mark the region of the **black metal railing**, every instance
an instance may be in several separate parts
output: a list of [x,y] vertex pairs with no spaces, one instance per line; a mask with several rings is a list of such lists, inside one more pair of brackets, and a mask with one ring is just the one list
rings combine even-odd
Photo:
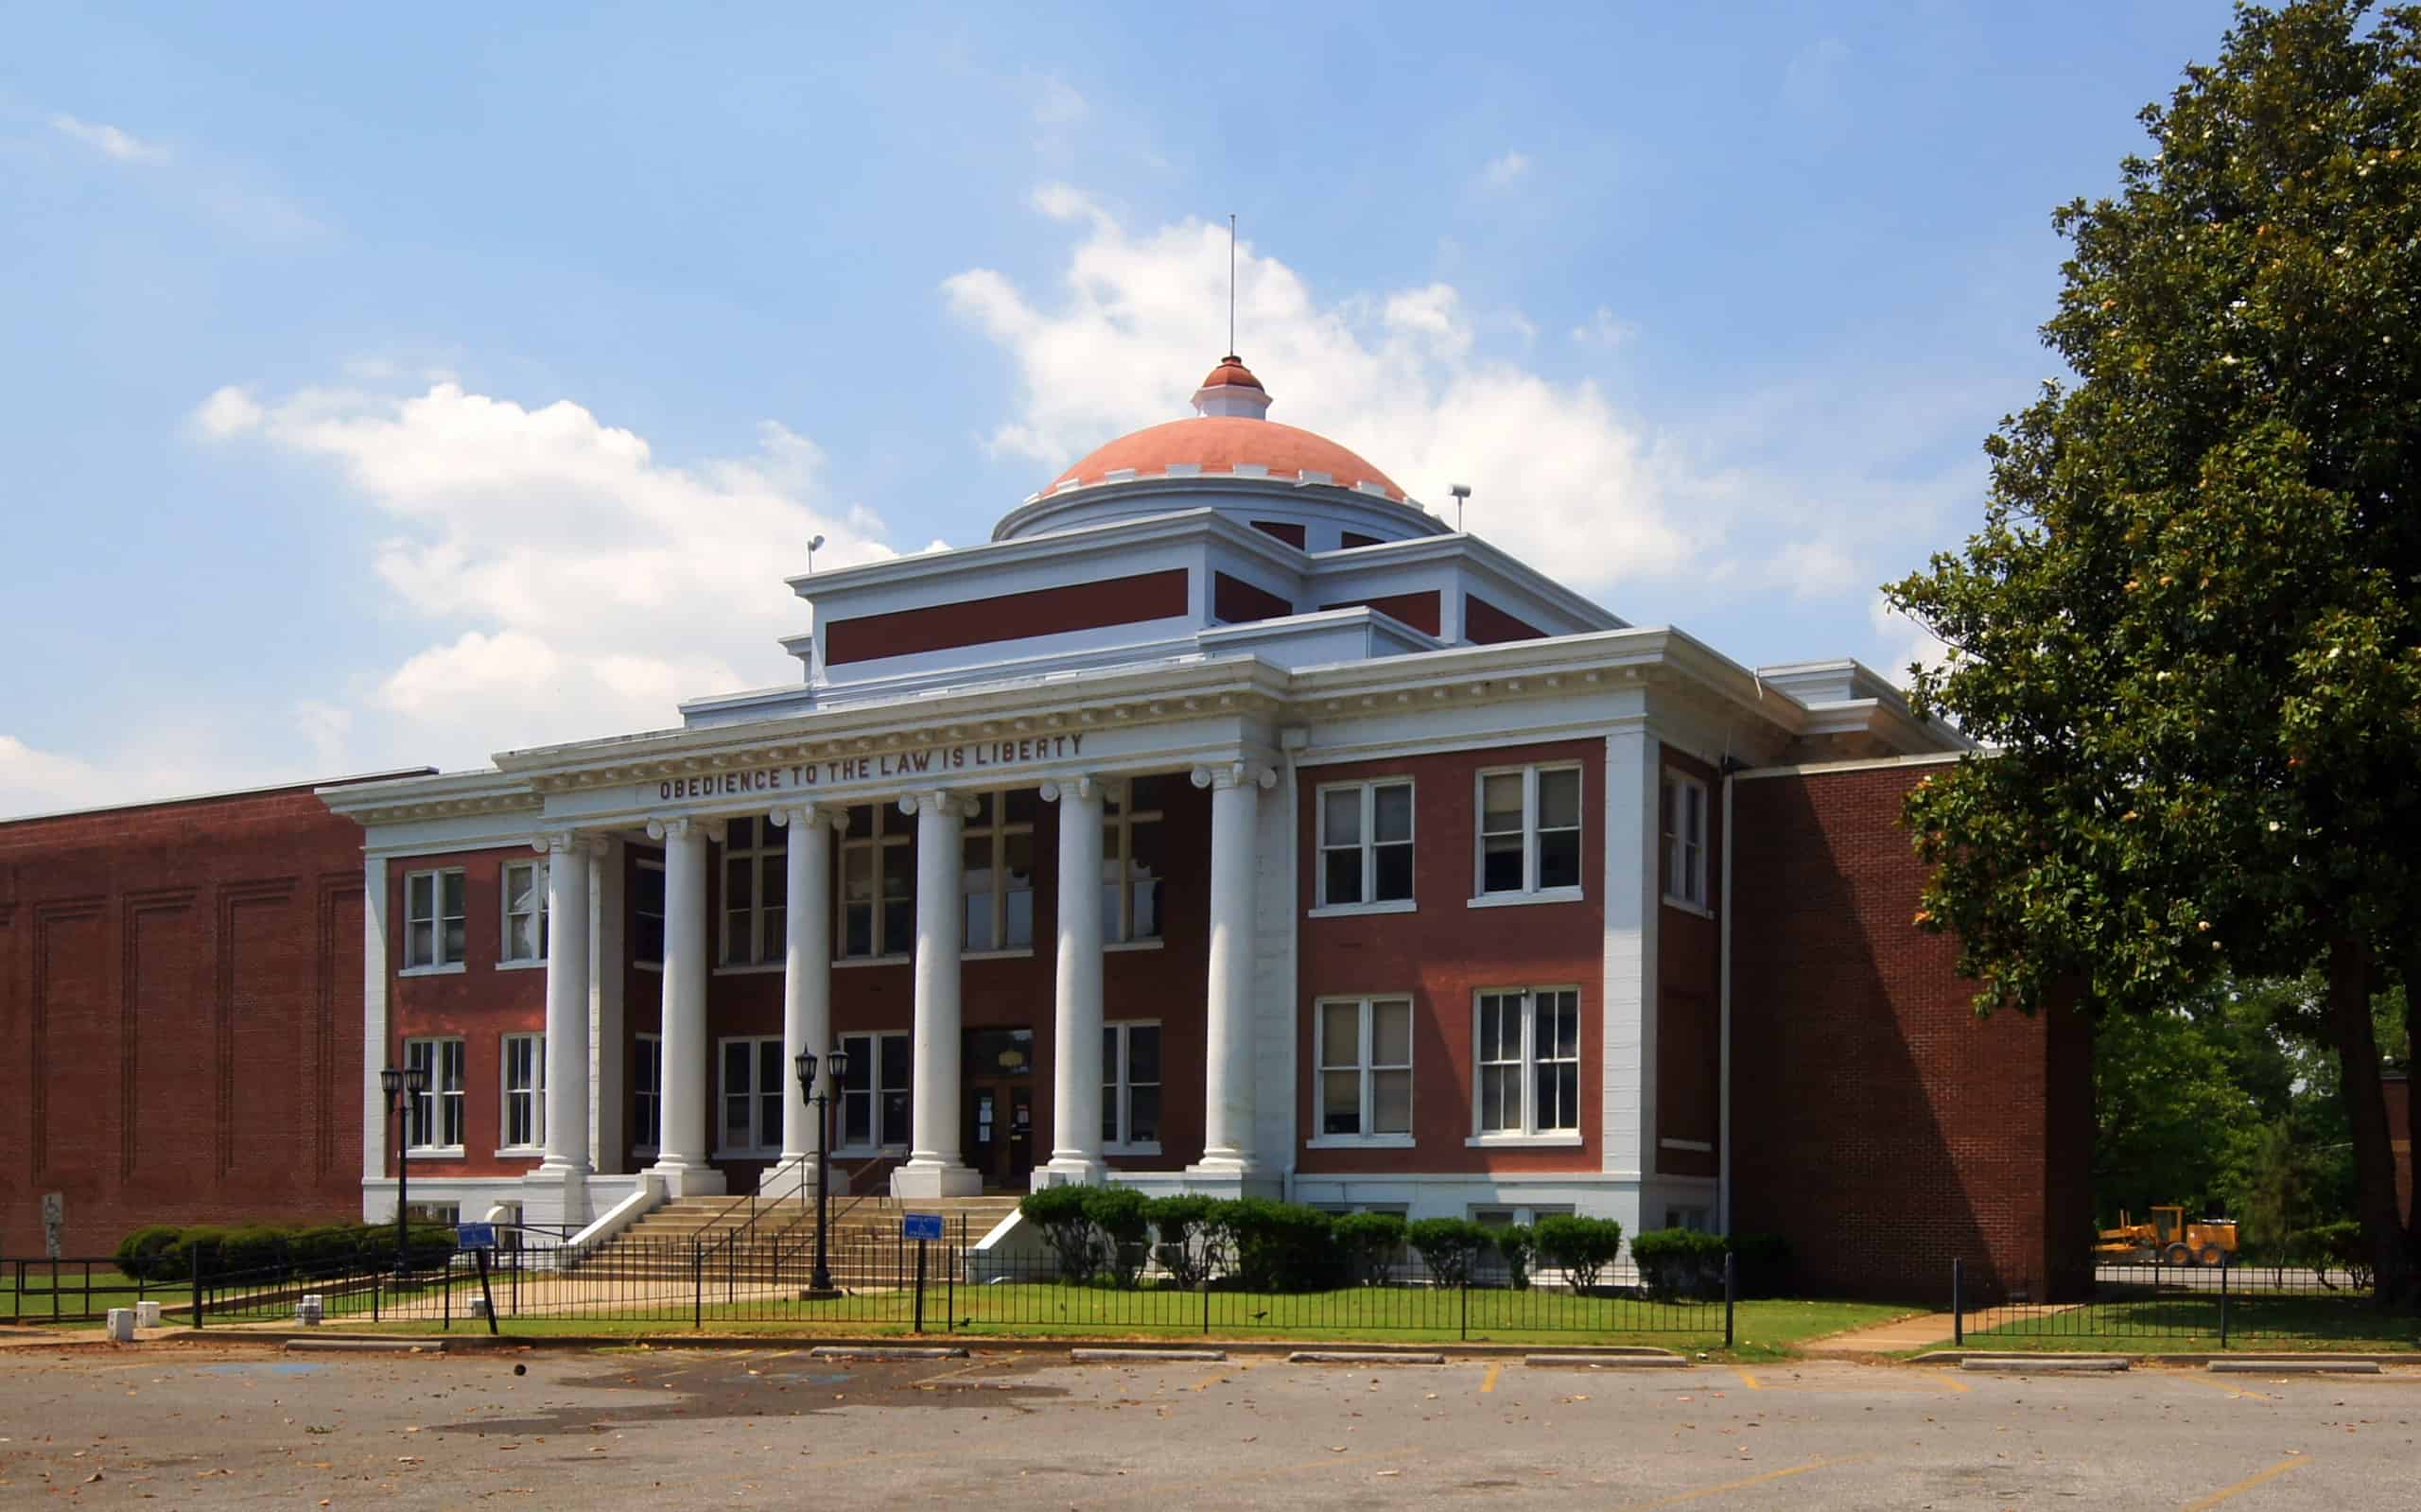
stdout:
[[7,1287],[5,1321],[12,1324],[92,1321],[104,1316],[109,1309],[127,1307],[158,1295],[159,1285],[121,1274],[115,1258],[0,1258],[0,1286]]
[[1971,1349],[2005,1344],[2016,1348],[2047,1340],[2073,1347],[2105,1341],[2115,1347],[2155,1341],[2182,1352],[2238,1348],[2260,1350],[2335,1346],[2421,1343],[2421,1318],[2409,1308],[2382,1310],[2367,1276],[2354,1271],[2278,1264],[2236,1264],[2232,1260],[2218,1265],[2123,1264],[2092,1266],[2052,1284],[1997,1274],[1983,1266],[1953,1261],[1950,1281],[1953,1345]]

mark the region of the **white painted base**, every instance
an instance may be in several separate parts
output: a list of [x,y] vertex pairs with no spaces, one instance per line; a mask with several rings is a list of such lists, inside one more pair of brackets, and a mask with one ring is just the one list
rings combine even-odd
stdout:
[[668,1164],[661,1161],[645,1169],[645,1173],[660,1180],[669,1198],[724,1195],[727,1191],[726,1179],[722,1172],[706,1165]]
[[1078,1158],[1055,1158],[1046,1164],[1036,1168],[1031,1173],[1031,1190],[1038,1191],[1051,1187],[1068,1185],[1084,1186],[1106,1184],[1107,1169],[1104,1162]]
[[1183,1172],[1183,1190],[1188,1193],[1223,1197],[1260,1196],[1276,1197],[1283,1195],[1284,1180],[1279,1172],[1253,1162],[1206,1161],[1186,1167]]
[[891,1180],[892,1196],[905,1199],[929,1199],[981,1195],[983,1179],[977,1172],[961,1164],[921,1163],[913,1160],[894,1170]]

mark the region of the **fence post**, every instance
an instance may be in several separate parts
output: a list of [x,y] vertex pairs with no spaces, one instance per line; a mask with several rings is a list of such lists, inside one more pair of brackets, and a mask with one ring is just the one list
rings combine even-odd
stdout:
[[920,1336],[924,1330],[927,1242],[920,1238],[915,1243],[915,1257],[913,1331]]
[[381,1320],[381,1308],[384,1276],[374,1269],[372,1277],[374,1324]]
[[2230,1257],[2222,1252],[2220,1269],[2220,1334],[2221,1346],[2223,1350],[2229,1347],[2230,1317],[2230,1301],[2229,1285]]
[[204,1326],[204,1309],[201,1256],[200,1245],[188,1244],[191,1274],[191,1326],[199,1330]]
[[490,1281],[490,1254],[487,1248],[482,1247],[475,1251],[480,1286],[491,1334],[496,1336],[500,1331],[496,1313]]
[[1963,1347],[1963,1260],[1954,1258],[1952,1264],[1951,1309],[1954,1318],[1954,1347]]
[[1462,1340],[1468,1343],[1468,1309],[1470,1286],[1470,1275],[1467,1269],[1461,1279],[1459,1290],[1459,1332]]
[[1210,1305],[1210,1281],[1207,1256],[1200,1286],[1202,1296],[1202,1332],[1207,1337],[1210,1331],[1211,1310]]
[[693,1239],[693,1330],[703,1330],[703,1247],[697,1240]]
[[454,1288],[452,1284],[452,1257],[448,1256],[441,1275],[443,1330],[450,1331],[451,1320],[451,1298]]
[[1724,1346],[1728,1349],[1733,1347],[1735,1332],[1736,1277],[1736,1256],[1728,1249],[1725,1255],[1723,1275],[1725,1313]]
[[956,1326],[954,1292],[956,1276],[964,1261],[965,1215],[961,1213],[961,1246],[953,1253],[946,1243],[945,1258],[948,1268],[946,1275],[946,1332],[953,1331]]

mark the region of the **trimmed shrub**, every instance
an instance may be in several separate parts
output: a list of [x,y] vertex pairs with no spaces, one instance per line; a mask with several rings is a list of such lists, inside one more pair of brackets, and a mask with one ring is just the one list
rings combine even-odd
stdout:
[[1472,1220],[1457,1218],[1430,1218],[1412,1223],[1406,1226],[1406,1239],[1420,1253],[1434,1283],[1440,1288],[1468,1285],[1475,1261],[1492,1243],[1491,1231]]
[[1594,1290],[1605,1272],[1619,1257],[1623,1237],[1622,1225],[1614,1220],[1555,1215],[1541,1219],[1534,1226],[1536,1254],[1541,1266],[1562,1270],[1574,1291],[1584,1294]]
[[[192,1277],[198,1258],[201,1275],[216,1279],[238,1276],[296,1274],[307,1277],[333,1277],[391,1268],[395,1251],[393,1224],[299,1225],[148,1225],[127,1236],[117,1248],[121,1269],[154,1282],[173,1283]],[[406,1239],[407,1264],[415,1272],[443,1268],[456,1252],[455,1230],[448,1225],[422,1224],[408,1228]]]
[[1402,1216],[1391,1213],[1363,1212],[1336,1215],[1332,1225],[1336,1244],[1345,1256],[1354,1284],[1370,1285],[1385,1281],[1395,1259],[1406,1242],[1407,1223]]
[[1103,1186],[1078,1189],[1084,1193],[1083,1211],[1104,1239],[1111,1276],[1120,1288],[1132,1289],[1138,1284],[1147,1259],[1148,1200],[1141,1192],[1127,1187]]
[[1204,1196],[1182,1194],[1151,1199],[1145,1204],[1145,1216],[1157,1233],[1154,1256],[1174,1285],[1191,1289],[1206,1282],[1215,1255],[1207,1225],[1213,1200]]
[[1105,1246],[1096,1232],[1087,1206],[1089,1188],[1063,1184],[1030,1192],[1019,1204],[1020,1216],[1039,1225],[1057,1261],[1062,1281],[1080,1283],[1089,1279],[1103,1265]]
[[2356,1290],[2369,1290],[2373,1280],[2371,1260],[2360,1222],[2348,1219],[2325,1223],[2305,1230],[2297,1236],[2294,1246],[2307,1263],[2314,1268],[2324,1285],[2335,1288],[2326,1276],[2331,1267],[2346,1270],[2350,1286]]
[[160,1254],[174,1244],[181,1231],[174,1225],[146,1225],[128,1234],[116,1247],[114,1259],[121,1273],[131,1277],[157,1280],[166,1278],[159,1262]]
[[1728,1243],[1723,1236],[1681,1228],[1667,1228],[1640,1233],[1631,1240],[1631,1257],[1649,1297],[1663,1300],[1721,1294],[1722,1265]]
[[1280,1292],[1313,1291],[1335,1284],[1337,1275],[1332,1215],[1315,1208],[1253,1196],[1217,1202],[1210,1219],[1233,1256],[1233,1276],[1245,1290]]
[[1489,1230],[1494,1245],[1506,1263],[1509,1286],[1515,1290],[1527,1290],[1530,1285],[1530,1266],[1536,1248],[1536,1235],[1529,1225],[1511,1225]]

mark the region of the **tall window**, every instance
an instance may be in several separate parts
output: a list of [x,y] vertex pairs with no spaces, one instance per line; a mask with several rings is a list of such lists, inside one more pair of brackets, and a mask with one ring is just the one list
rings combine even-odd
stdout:
[[1111,1150],[1145,1150],[1157,1147],[1159,1137],[1160,1083],[1160,1026],[1156,1023],[1109,1023],[1103,1028],[1104,1089],[1101,1136],[1105,1147]]
[[841,1093],[841,1126],[835,1147],[869,1152],[879,1147],[906,1146],[911,1140],[912,1043],[908,1033],[844,1034],[839,1042],[850,1058]]
[[405,965],[407,969],[458,965],[464,960],[466,941],[464,871],[458,869],[409,873],[406,879],[406,934]]
[[633,878],[633,916],[632,961],[637,965],[659,967],[663,965],[665,936],[666,876],[664,864],[659,859],[638,860]]
[[1318,906],[1332,907],[1406,901],[1413,899],[1413,856],[1414,788],[1409,779],[1327,787],[1320,790]]
[[508,964],[544,961],[547,957],[549,869],[545,861],[509,862],[503,869],[503,948],[501,960]]
[[1112,944],[1160,938],[1163,865],[1162,777],[1145,776],[1133,779],[1123,795],[1106,799],[1104,829],[1104,937]]
[[978,795],[979,809],[965,831],[962,879],[964,901],[964,948],[968,951],[1027,948],[1033,945],[1034,822],[1037,794],[1030,789]]
[[409,1038],[405,1043],[406,1066],[427,1073],[424,1090],[410,1097],[407,1141],[414,1150],[460,1150],[464,1143],[464,1044],[461,1038]]
[[1667,772],[1663,778],[1663,818],[1664,851],[1664,895],[1669,899],[1700,908],[1707,907],[1708,880],[1706,864],[1708,791],[1705,784],[1691,776]]
[[727,823],[723,854],[722,963],[728,965],[749,965],[782,961],[786,952],[787,846],[784,833],[760,818],[736,818]]
[[1318,1004],[1317,1126],[1323,1138],[1339,1139],[1410,1137],[1411,1131],[1412,1076],[1411,1002],[1404,998],[1322,1000]]
[[913,856],[909,846],[914,824],[889,805],[861,805],[848,810],[849,827],[841,846],[842,868],[840,953],[845,958],[866,958],[907,953],[914,937]]
[[721,1152],[729,1156],[778,1155],[781,1144],[785,1066],[780,1036],[724,1039],[722,1043],[722,1109]]
[[632,1071],[633,1096],[631,1141],[634,1153],[653,1153],[659,1150],[662,1097],[662,1047],[660,1035],[642,1033],[636,1037]]
[[506,1148],[533,1148],[541,1145],[545,1138],[545,1036],[541,1034],[508,1034],[502,1040],[504,1114],[503,1143]]
[[1477,1134],[1514,1136],[1579,1132],[1579,1021],[1577,990],[1569,988],[1482,992],[1477,998],[1475,1126]]
[[1581,878],[1581,773],[1577,767],[1532,767],[1480,774],[1478,892],[1482,895],[1517,895],[1579,890]]

